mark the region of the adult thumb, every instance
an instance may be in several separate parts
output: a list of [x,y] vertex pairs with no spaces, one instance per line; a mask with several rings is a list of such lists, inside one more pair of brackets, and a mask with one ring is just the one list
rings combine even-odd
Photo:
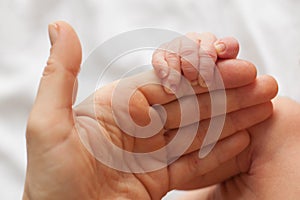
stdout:
[[37,149],[43,150],[57,144],[57,141],[61,141],[62,138],[66,138],[66,134],[69,134],[70,130],[73,129],[74,123],[72,108],[73,98],[74,92],[77,88],[76,83],[76,78],[80,68],[82,54],[81,53],[81,46],[78,38],[71,26],[64,22],[59,21],[49,25],[49,33],[51,44],[50,56],[48,60],[47,65],[44,69],[40,83],[36,99],[28,120],[26,137],[27,139],[28,151],[32,153],[35,152],[40,152]]
[[78,37],[72,27],[65,22],[59,21],[49,25],[49,33],[50,41],[52,46],[50,52],[50,56],[48,60],[47,65],[44,69],[43,75],[41,79],[36,100],[34,107],[45,115],[52,115],[61,110],[71,110],[72,108],[74,91],[77,89],[76,82],[76,78],[79,71],[82,57],[81,46]]

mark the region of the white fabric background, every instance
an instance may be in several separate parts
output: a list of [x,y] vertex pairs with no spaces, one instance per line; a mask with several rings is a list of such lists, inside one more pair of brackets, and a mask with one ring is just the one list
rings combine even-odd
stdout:
[[[88,0],[84,1],[74,0],[0,0],[0,6],[0,154],[0,199],[7,200],[20,199],[22,194],[26,163],[25,134],[26,120],[34,99],[41,73],[49,52],[49,45],[47,31],[47,24],[58,19],[66,20],[73,25],[82,41],[84,60],[91,51],[99,44],[114,35],[137,28],[148,27],[164,28],[183,33],[190,31],[195,31],[199,32],[208,31],[215,33],[218,37],[233,36],[237,38],[241,45],[240,57],[251,61],[258,67],[260,74],[267,73],[277,78],[280,86],[280,95],[286,95],[300,101],[300,14],[300,0],[253,0],[249,1],[229,0],[212,0],[208,1],[200,0],[166,0],[162,1],[154,0]],[[173,193],[165,199],[175,199],[178,193]]]

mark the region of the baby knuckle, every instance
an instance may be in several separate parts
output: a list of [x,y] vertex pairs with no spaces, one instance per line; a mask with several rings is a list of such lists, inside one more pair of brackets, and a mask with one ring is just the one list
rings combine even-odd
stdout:
[[188,64],[182,64],[182,70],[185,72],[183,73],[197,74],[198,74],[198,73],[197,69],[190,64],[186,63]]
[[200,56],[203,57],[211,58],[211,59],[215,61],[217,58],[217,54],[215,50],[208,48],[210,49],[205,49],[201,52]]
[[155,67],[160,67],[164,66],[164,64],[162,60],[158,59],[153,59],[152,61],[152,65]]
[[166,55],[166,59],[170,61],[177,61],[178,59],[178,55],[175,53],[167,53]]
[[196,48],[193,46],[183,46],[181,49],[180,55],[183,56],[194,55],[195,58],[197,54],[197,48]]

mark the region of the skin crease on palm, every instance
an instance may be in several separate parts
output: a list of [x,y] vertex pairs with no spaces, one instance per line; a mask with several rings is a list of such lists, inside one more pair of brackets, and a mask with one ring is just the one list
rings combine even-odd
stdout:
[[[299,158],[300,148],[299,144],[300,138],[300,104],[290,99],[281,97],[274,100],[274,112],[271,118],[259,124],[248,129],[251,137],[251,143],[249,147],[239,155],[237,160],[240,164],[241,168],[236,170],[241,171],[242,173],[227,180],[218,185],[213,186],[206,189],[196,190],[187,195],[182,197],[182,199],[198,200],[211,199],[241,199],[250,200],[254,199],[275,200],[279,200],[283,199],[292,200],[298,199],[300,195],[300,172],[299,174],[300,162]],[[230,162],[226,162],[221,167],[225,169],[229,169]],[[233,171],[231,173],[237,173]]]
[[[179,125],[176,119],[180,118],[179,107],[174,95],[167,94],[161,86],[155,85],[149,85],[138,88],[130,100],[130,111],[133,119],[140,125],[149,123],[149,110],[151,111],[153,104],[162,104],[168,113],[172,113],[173,117],[167,116],[165,128],[153,137],[145,139],[136,139],[123,133],[113,120],[111,104],[112,92],[117,82],[110,84],[99,90],[95,94],[73,109],[73,92],[76,85],[76,78],[81,61],[81,47],[77,36],[72,28],[64,22],[57,22],[49,27],[52,45],[50,57],[44,70],[37,97],[29,117],[26,134],[28,161],[25,186],[23,199],[39,200],[52,199],[160,199],[169,191],[173,189],[188,189],[201,188],[222,181],[236,173],[237,166],[233,163],[225,171],[219,167],[222,163],[231,161],[236,159],[235,155],[243,151],[249,143],[249,135],[246,129],[268,118],[272,112],[272,105],[270,101],[277,93],[277,85],[273,78],[266,76],[256,78],[256,70],[252,64],[245,61],[233,59],[232,55],[226,60],[217,61],[217,65],[223,78],[227,94],[227,115],[224,128],[220,140],[210,154],[203,159],[198,159],[198,151],[202,143],[206,127],[210,117],[208,113],[201,113],[201,126],[199,126],[197,136],[191,145],[178,160],[168,166],[152,172],[142,173],[125,173],[106,166],[97,160],[84,146],[79,136],[89,138],[95,131],[95,124],[100,125],[101,134],[114,144],[128,151],[137,152],[149,152],[162,147],[174,136]],[[202,103],[207,97],[207,89],[199,86],[194,88],[197,94],[200,110],[210,110],[208,106]],[[95,105],[96,119],[90,112],[93,105],[93,98],[97,100]],[[189,121],[187,126],[191,125],[200,121]],[[150,77],[155,78],[154,72],[148,72]],[[190,98],[182,93],[183,98]],[[209,174],[217,174],[220,176],[213,176]],[[134,77],[127,80],[133,81]]]

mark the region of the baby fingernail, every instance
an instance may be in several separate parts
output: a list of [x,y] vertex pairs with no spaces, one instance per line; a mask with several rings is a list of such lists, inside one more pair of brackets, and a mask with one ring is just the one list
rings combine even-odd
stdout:
[[220,53],[224,52],[226,48],[225,44],[223,43],[216,43],[215,46],[217,52]]

